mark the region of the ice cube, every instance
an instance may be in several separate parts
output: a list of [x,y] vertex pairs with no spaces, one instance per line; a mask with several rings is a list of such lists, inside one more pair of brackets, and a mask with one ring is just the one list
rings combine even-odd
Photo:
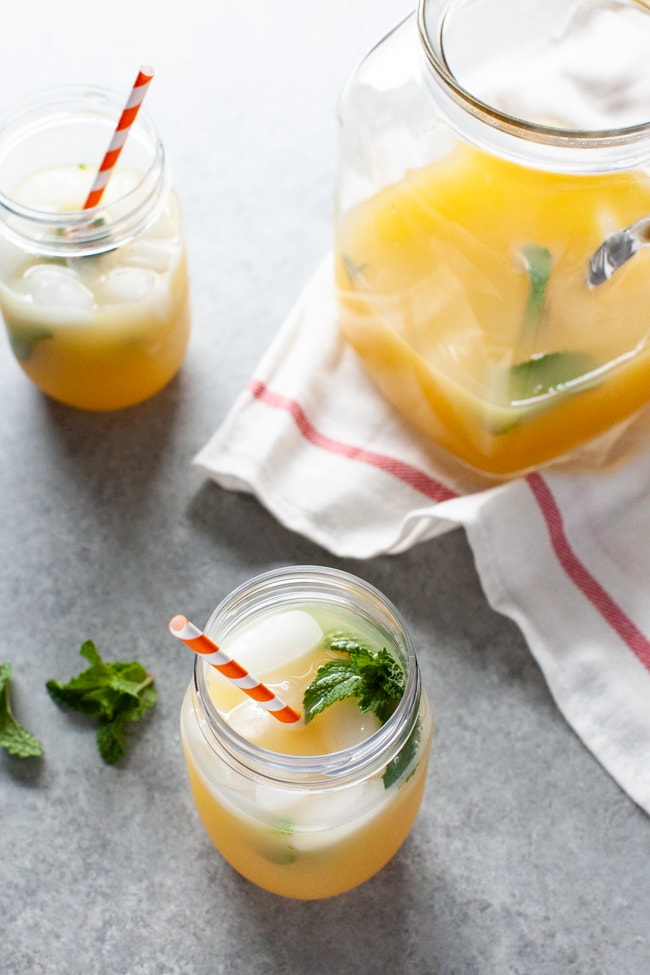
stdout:
[[118,200],[130,193],[138,184],[141,178],[139,174],[135,171],[118,166],[113,171],[102,200],[103,204]]
[[305,804],[299,824],[301,828],[315,827],[323,823],[336,827],[343,825],[348,821],[367,814],[368,809],[385,799],[385,789],[382,781],[378,779],[370,779],[359,783],[343,787],[337,790],[310,797],[309,803]]
[[77,166],[54,166],[28,174],[13,190],[12,194],[15,199],[31,207],[59,212],[80,209],[91,187],[95,172],[89,169],[84,170]]
[[[259,679],[261,675],[268,674],[289,664],[299,664],[321,641],[323,634],[320,625],[310,614],[302,610],[288,610],[268,616],[237,634],[231,639],[226,639],[222,645],[223,650],[246,669]],[[297,665],[294,670],[300,670]]]
[[386,801],[386,791],[381,779],[373,779],[337,791],[319,795],[314,794],[305,799],[292,817],[293,826],[292,843],[296,850],[306,851],[319,849],[339,842],[359,830],[369,820],[375,816]]
[[86,287],[72,268],[53,264],[37,264],[27,269],[18,285],[18,290],[38,305],[59,309],[90,310],[94,303],[94,296],[91,290]]
[[360,783],[323,794],[301,790],[284,790],[257,785],[254,800],[258,809],[278,820],[285,820],[291,827],[291,844],[297,851],[315,850],[337,842],[354,832],[383,805],[386,798],[386,791],[380,779]]
[[274,817],[291,819],[303,801],[309,794],[304,790],[283,789],[265,785],[257,785],[255,795],[255,806]]
[[124,304],[140,301],[149,295],[155,287],[158,277],[156,273],[150,269],[137,267],[120,267],[112,270],[108,273],[97,291],[98,298],[104,304]]
[[179,221],[180,217],[179,208],[176,198],[172,195],[169,200],[167,205],[159,215],[153,224],[146,228],[146,239],[157,239],[176,240],[178,237]]
[[263,744],[268,738],[269,734],[275,730],[276,720],[272,715],[251,698],[247,697],[240,691],[243,700],[228,712],[228,723],[233,730],[243,737],[259,745]]
[[362,712],[358,705],[358,700],[354,698],[341,701],[327,714],[322,715],[321,720],[328,719],[327,732],[328,748],[333,751],[349,748],[368,738],[379,729],[380,723],[374,712]]
[[166,272],[178,255],[179,247],[174,241],[160,240],[151,240],[147,238],[133,242],[123,254],[123,258],[130,266],[151,269],[159,273]]

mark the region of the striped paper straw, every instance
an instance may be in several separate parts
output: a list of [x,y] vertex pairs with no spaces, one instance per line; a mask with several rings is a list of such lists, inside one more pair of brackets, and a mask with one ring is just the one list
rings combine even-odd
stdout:
[[147,66],[141,66],[128,100],[123,110],[109,147],[104,157],[92,187],[82,209],[89,209],[98,205],[127,138],[130,129],[137,115],[149,85],[153,77],[153,69]]
[[169,623],[170,632],[188,646],[272,715],[276,719],[287,724],[297,722],[301,716],[264,685],[258,681],[207,637],[204,633],[182,615],[177,615]]

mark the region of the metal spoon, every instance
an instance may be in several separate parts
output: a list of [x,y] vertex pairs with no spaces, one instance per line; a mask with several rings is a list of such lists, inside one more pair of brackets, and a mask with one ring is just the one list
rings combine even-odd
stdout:
[[640,246],[650,242],[650,217],[644,217],[626,228],[610,233],[590,258],[587,279],[589,286],[596,286],[603,283],[638,251]]

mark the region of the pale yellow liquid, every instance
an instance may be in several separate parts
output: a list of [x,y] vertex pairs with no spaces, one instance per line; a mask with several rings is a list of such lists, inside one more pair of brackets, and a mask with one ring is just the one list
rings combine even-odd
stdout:
[[[218,766],[196,727],[192,709],[192,691],[190,687],[184,703],[181,724],[186,761],[193,795],[201,820],[218,850],[239,873],[259,886],[274,893],[293,898],[310,899],[334,896],[369,879],[393,857],[410,831],[422,801],[431,736],[428,706],[424,708],[420,743],[413,768],[399,781],[386,790],[379,771],[368,781],[344,787],[322,797],[312,792],[293,796],[286,790],[252,786],[248,791]],[[217,675],[210,678],[210,695],[224,716],[243,734],[249,726],[253,738],[261,747],[289,755],[323,755],[370,736],[379,726],[375,715],[362,715],[355,701],[347,700],[331,706],[307,724],[283,725],[265,713],[256,723],[253,706],[241,701],[242,693]],[[280,668],[259,677],[302,714],[302,693],[320,664],[334,655],[317,647],[297,672]]]
[[[30,379],[44,392],[65,404],[89,410],[114,410],[135,404],[157,393],[178,371],[185,355],[190,333],[189,283],[178,202],[172,194],[164,211],[136,240],[101,255],[54,261],[24,252],[4,240],[0,246],[0,307],[17,360]],[[75,167],[63,167],[35,174],[18,187],[15,196],[23,203],[43,209],[70,210],[81,207],[93,174]],[[138,179],[135,173],[116,171],[109,183],[108,198],[126,191]],[[46,295],[38,292],[43,270],[52,270],[62,285]]]
[[[638,172],[591,176],[564,175],[525,168],[459,144],[448,156],[408,176],[347,213],[339,223],[337,242],[337,276],[341,329],[388,400],[421,431],[474,468],[501,476],[525,470],[565,453],[631,415],[650,399],[650,352],[646,341],[650,320],[650,248],[643,248],[605,284],[589,290],[586,279],[589,257],[608,234],[650,213],[650,178]],[[588,378],[533,401],[513,402],[508,390],[509,371],[512,365],[555,352],[585,353],[594,365]],[[533,244],[550,250],[553,264],[541,317],[534,329],[523,323],[530,282],[521,258],[522,247]]]

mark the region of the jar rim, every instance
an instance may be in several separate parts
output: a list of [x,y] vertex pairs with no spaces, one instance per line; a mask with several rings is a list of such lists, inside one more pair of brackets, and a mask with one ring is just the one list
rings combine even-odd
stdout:
[[[33,240],[32,250],[44,250],[43,237],[35,232],[36,227],[44,228],[48,249],[54,253],[72,257],[96,252],[117,246],[137,235],[155,219],[170,184],[165,151],[155,126],[145,110],[141,108],[129,133],[129,143],[137,142],[148,149],[150,160],[139,174],[137,183],[121,194],[91,208],[60,211],[22,203],[0,187],[0,213],[4,213],[3,230],[24,246]],[[71,84],[42,89],[21,100],[0,117],[0,164],[31,137],[48,129],[53,130],[76,111],[85,110],[108,123],[106,149],[124,106],[124,97],[113,90],[99,86]],[[101,157],[96,160],[97,171],[102,161]]]
[[[444,32],[448,18],[459,5],[458,0],[418,0],[417,17],[418,33],[427,64],[433,71],[426,74],[432,76],[438,90],[442,90],[455,108],[500,136],[520,139],[544,147],[592,152],[596,150],[612,152],[617,150],[627,152],[631,146],[647,143],[650,135],[650,120],[620,127],[584,129],[545,124],[510,114],[484,101],[465,87],[453,71],[445,55]],[[428,14],[432,6],[437,5],[441,8],[436,23],[436,32],[433,36]]]
[[[349,573],[329,567],[300,565],[269,570],[240,585],[217,606],[205,628],[207,634],[213,633],[225,611],[251,592],[286,581],[288,586],[295,587],[298,580],[309,578],[326,583],[347,585],[366,595],[387,611],[388,618],[398,625],[399,638],[405,655],[402,661],[406,678],[405,690],[393,714],[367,738],[352,746],[321,755],[293,755],[270,750],[250,741],[230,726],[214,705],[207,690],[206,676],[210,666],[198,656],[194,661],[193,689],[203,720],[199,720],[199,726],[208,745],[215,750],[223,749],[240,767],[265,778],[298,786],[308,781],[310,788],[331,788],[333,776],[340,785],[364,772],[369,774],[386,765],[408,737],[416,720],[421,688],[419,668],[410,636],[397,609],[387,597],[371,584]],[[287,593],[286,605],[300,603],[300,597],[290,598]]]

